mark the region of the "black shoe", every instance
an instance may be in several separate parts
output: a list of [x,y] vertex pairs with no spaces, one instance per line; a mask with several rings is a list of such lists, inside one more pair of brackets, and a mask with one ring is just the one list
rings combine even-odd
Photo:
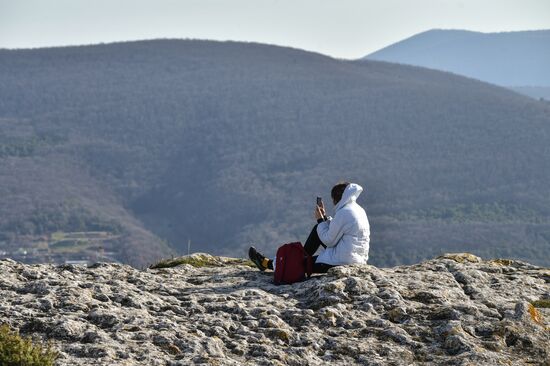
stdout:
[[265,271],[267,268],[263,266],[263,261],[265,257],[258,252],[257,251],[254,247],[250,247],[248,254],[249,255],[249,259],[257,266],[260,271]]

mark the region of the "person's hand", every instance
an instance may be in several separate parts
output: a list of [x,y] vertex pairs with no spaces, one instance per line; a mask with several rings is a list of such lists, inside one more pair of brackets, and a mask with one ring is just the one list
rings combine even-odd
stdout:
[[324,209],[318,206],[316,206],[314,211],[315,219],[318,220],[324,218]]
[[326,213],[323,202],[320,207],[319,205],[318,207],[322,215],[322,218],[326,217]]

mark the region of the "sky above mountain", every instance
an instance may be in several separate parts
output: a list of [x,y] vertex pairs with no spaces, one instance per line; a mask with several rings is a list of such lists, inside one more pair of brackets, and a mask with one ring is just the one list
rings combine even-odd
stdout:
[[184,38],[249,41],[295,47],[318,52],[341,58],[357,58],[415,34],[432,28],[463,29],[485,32],[550,29],[550,2],[546,0],[390,0],[383,1],[357,0],[326,1],[322,0],[135,0],[0,0],[0,48],[25,48],[84,44],[158,38]]

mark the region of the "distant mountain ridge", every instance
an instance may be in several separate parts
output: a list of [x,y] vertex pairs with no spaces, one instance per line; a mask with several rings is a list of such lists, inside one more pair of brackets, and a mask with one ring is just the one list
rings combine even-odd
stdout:
[[358,182],[366,188],[358,203],[366,207],[372,226],[370,263],[383,266],[415,262],[448,251],[469,251],[481,256],[521,258],[536,264],[550,264],[550,106],[502,88],[448,73],[382,62],[345,61],[295,49],[248,43],[174,40],[159,40],[89,46],[0,51],[0,251],[21,252],[34,247],[44,261],[56,254],[76,257],[75,250],[88,252],[94,260],[100,253],[140,267],[170,254],[201,251],[236,257],[244,256],[251,243],[270,256],[284,242],[304,240],[314,222],[311,212],[317,194],[328,202],[330,186],[342,179]]
[[377,60],[407,64],[447,71],[508,87],[550,87],[550,30],[492,33],[484,33],[461,30],[448,30],[434,29],[413,36],[365,56],[365,60]]

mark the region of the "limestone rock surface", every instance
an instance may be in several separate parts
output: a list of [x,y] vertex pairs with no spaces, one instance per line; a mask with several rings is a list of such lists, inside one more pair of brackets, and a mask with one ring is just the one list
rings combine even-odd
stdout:
[[550,270],[522,262],[509,260],[484,261],[470,254],[450,254],[415,265],[390,268],[378,268],[368,265],[338,267],[299,284],[274,286],[271,272],[262,272],[238,262],[213,258],[212,264],[199,268],[186,264],[170,268],[140,270],[124,265],[99,263],[89,267],[78,265],[25,265],[9,260],[0,260],[0,321],[38,340],[51,340],[60,353],[58,365],[238,365],[247,364],[270,365],[416,365],[550,365],[550,309],[539,305],[550,302]]

